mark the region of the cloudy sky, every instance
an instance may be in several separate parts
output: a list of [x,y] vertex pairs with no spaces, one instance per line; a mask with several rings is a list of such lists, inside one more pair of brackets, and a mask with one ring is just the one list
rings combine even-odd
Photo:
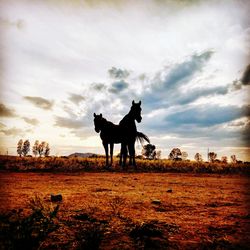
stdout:
[[[166,157],[174,146],[189,153],[190,160],[199,151],[206,160],[207,147],[221,156],[234,154],[242,160],[250,160],[249,133],[250,124],[249,120],[250,48],[250,5],[248,0],[177,1],[172,0],[130,1],[76,1],[57,1],[1,0],[0,5],[1,57],[0,68],[0,131],[1,153],[16,154],[16,144],[19,139],[29,139],[32,145],[36,139],[49,141],[52,155],[65,155],[75,152],[91,152],[104,153],[99,136],[94,130],[93,121],[93,113],[102,113],[105,118],[117,124],[128,112],[133,100],[142,102],[142,122],[137,125],[138,130],[148,135],[153,143]],[[141,147],[136,145],[137,152],[141,152]],[[114,150],[119,151],[118,144]]]

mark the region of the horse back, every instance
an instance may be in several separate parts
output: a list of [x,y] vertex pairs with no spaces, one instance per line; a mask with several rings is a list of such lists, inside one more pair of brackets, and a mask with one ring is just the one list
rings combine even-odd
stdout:
[[120,126],[112,123],[113,122],[108,122],[104,129],[101,132],[100,136],[102,140],[103,141],[107,143],[121,143],[122,141],[122,135]]

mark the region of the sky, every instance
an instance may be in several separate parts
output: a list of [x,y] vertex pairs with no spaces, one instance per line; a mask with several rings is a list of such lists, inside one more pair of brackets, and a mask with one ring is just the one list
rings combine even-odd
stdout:
[[[142,102],[142,122],[137,125],[137,130],[147,135],[158,150],[162,150],[162,157],[167,157],[172,148],[177,147],[188,153],[188,158],[193,159],[196,152],[200,152],[205,160],[208,148],[220,157],[235,154],[238,159],[250,161],[249,119],[250,113],[249,87],[250,81],[250,5],[248,0],[197,0],[191,1],[179,0],[111,1],[91,0],[87,1],[73,0],[69,1],[49,0],[42,1],[16,0],[1,0],[0,5],[0,61],[0,154],[16,154],[16,146],[19,139],[29,139],[32,146],[36,140],[47,141],[50,145],[52,155],[66,155],[76,152],[104,153],[100,137],[94,130],[93,113],[101,113],[107,119],[117,124],[129,111],[133,100]],[[141,154],[141,146],[136,144],[137,153]],[[120,151],[120,145],[115,145],[115,152]]]

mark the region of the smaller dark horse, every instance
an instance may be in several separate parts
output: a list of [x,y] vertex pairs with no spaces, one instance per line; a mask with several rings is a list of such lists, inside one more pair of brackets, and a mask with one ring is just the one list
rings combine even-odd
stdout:
[[[98,115],[97,116],[94,112],[94,120],[95,130],[98,134],[101,130],[100,136],[102,140],[102,143],[104,147],[106,156],[106,166],[110,166],[109,165],[108,145],[110,144],[110,148],[111,166],[113,162],[113,153],[114,143],[121,143],[121,131],[119,126],[112,123],[113,122],[107,121],[103,116],[102,118],[102,114]],[[120,159],[120,166],[121,164],[121,157]]]
[[[135,165],[135,152],[134,148],[135,140],[138,139],[142,144],[145,139],[149,144],[150,142],[149,138],[143,133],[137,131],[135,124],[134,108],[131,108],[132,112],[125,116],[123,120],[120,123],[125,120],[125,123],[123,124],[116,125],[102,117],[102,114],[98,115],[94,114],[94,120],[95,130],[98,134],[101,130],[100,136],[105,150],[106,158],[106,166],[109,166],[109,149],[108,145],[110,144],[110,148],[111,166],[113,162],[113,151],[114,143],[121,143],[120,162],[120,166],[125,167],[126,164],[127,152],[129,149],[130,161],[130,165]],[[133,102],[133,106],[138,107],[138,105]],[[142,109],[135,108],[140,112]],[[132,126],[128,125],[132,122]]]

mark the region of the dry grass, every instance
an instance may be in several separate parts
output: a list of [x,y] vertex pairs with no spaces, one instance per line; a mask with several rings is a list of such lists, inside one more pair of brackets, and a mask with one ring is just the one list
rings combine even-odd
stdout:
[[[241,175],[198,174],[174,173],[87,173],[83,172],[69,173],[15,173],[7,171],[0,173],[0,214],[5,215],[22,207],[24,216],[30,216],[32,203],[35,210],[43,209],[45,218],[59,205],[59,209],[56,215],[56,220],[51,225],[53,229],[44,237],[39,240],[39,249],[246,249],[249,245],[249,210],[250,198],[248,190],[249,180],[247,176]],[[63,200],[57,203],[51,204],[49,196],[53,194],[62,194]]]
[[[69,158],[57,157],[26,157],[4,156],[0,156],[0,170],[35,172],[35,171],[42,172],[76,172],[80,171],[89,172],[121,172],[122,170],[118,164],[119,160],[115,157],[112,168],[105,168],[105,157],[87,158],[73,157]],[[136,171],[133,167],[128,167],[128,171],[141,172],[163,172],[186,173],[206,173],[229,174],[250,174],[250,167],[249,163],[226,164],[222,163],[214,163],[189,161],[185,161],[157,160],[147,160],[137,159],[137,167]]]

